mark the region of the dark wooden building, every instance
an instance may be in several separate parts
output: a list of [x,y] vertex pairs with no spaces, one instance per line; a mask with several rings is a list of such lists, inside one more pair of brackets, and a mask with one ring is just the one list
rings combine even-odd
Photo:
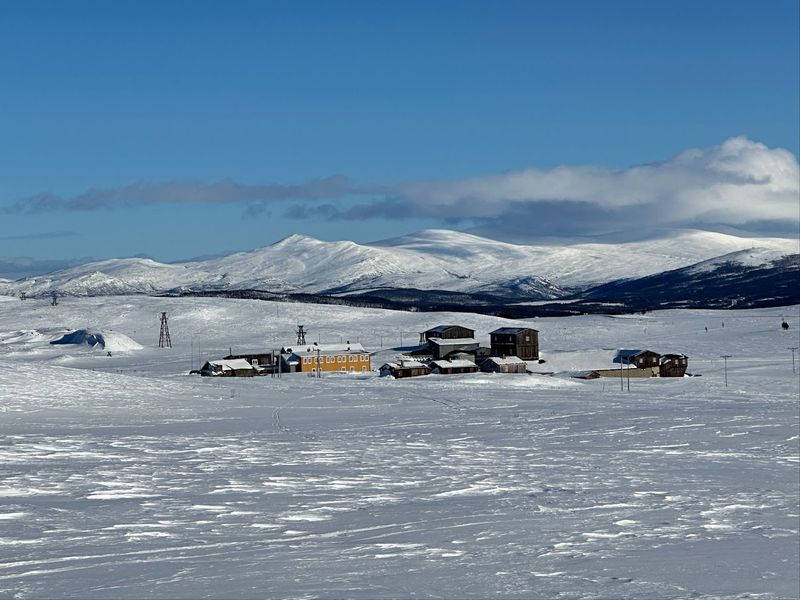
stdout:
[[224,360],[243,359],[249,363],[254,366],[266,366],[274,364],[274,358],[271,352],[265,353],[257,353],[229,354]]
[[200,374],[204,376],[227,377],[251,377],[258,374],[258,370],[244,359],[232,359],[230,360],[221,360],[207,361],[200,370]]
[[428,342],[431,338],[446,339],[457,339],[474,338],[475,331],[471,329],[456,325],[439,325],[420,334],[420,343]]
[[490,332],[492,355],[502,357],[515,356],[523,360],[538,360],[539,354],[538,331],[530,328],[514,327],[504,327]]
[[659,368],[659,377],[684,377],[688,366],[688,356],[681,354],[666,354],[660,357]]
[[400,361],[387,363],[381,366],[379,371],[381,376],[391,376],[395,378],[404,378],[428,375],[431,373],[431,368],[427,365],[418,361],[408,360],[398,360]]
[[645,368],[658,368],[659,364],[660,354],[649,350],[631,349],[620,349],[613,360],[614,363],[626,365],[635,365],[636,368],[644,369]]

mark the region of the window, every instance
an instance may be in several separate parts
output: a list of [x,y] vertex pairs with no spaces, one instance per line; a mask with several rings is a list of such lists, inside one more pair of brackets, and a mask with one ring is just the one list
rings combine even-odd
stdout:
[[531,336],[527,335],[524,337],[525,341],[525,342],[529,342],[530,341],[530,337]]
[[337,362],[344,362],[346,358],[340,355],[338,356],[337,357]]
[[354,367],[352,366],[351,365],[349,369],[350,373],[354,373]]
[[344,367],[341,367],[340,371],[343,373],[347,372],[346,371],[346,367],[342,366]]
[[366,372],[367,369],[366,366],[362,366],[361,369],[362,372]]
[[354,355],[350,355],[349,357],[349,361],[351,362],[355,362],[355,357]]
[[259,360],[257,359],[252,359],[251,364],[254,366],[258,366],[259,364]]

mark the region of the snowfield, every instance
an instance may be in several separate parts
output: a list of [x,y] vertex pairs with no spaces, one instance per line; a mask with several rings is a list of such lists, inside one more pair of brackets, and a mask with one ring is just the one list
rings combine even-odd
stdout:
[[[401,380],[344,376],[223,379],[187,375],[202,360],[294,343],[294,325],[304,323],[309,341],[358,341],[373,353],[373,369],[418,341],[418,332],[441,323],[472,327],[483,344],[492,328],[521,323],[474,314],[417,313],[226,299],[122,297],[65,298],[54,308],[45,300],[0,300],[0,595],[22,598],[261,597],[324,598],[534,598],[797,597],[800,593],[799,383],[787,346],[798,346],[799,307],[738,311],[667,311],[623,317],[588,316],[529,320],[522,323],[538,329],[545,363],[530,366],[545,372],[608,367],[617,347],[688,353],[689,371],[701,377],[631,380],[631,392],[621,392],[618,379],[583,381],[556,375],[488,375],[432,376]],[[76,328],[116,332],[134,341],[114,354],[84,345],[50,345],[52,339]],[[167,311],[174,349],[157,349],[160,311]],[[728,355],[728,386],[723,385],[723,354]]]

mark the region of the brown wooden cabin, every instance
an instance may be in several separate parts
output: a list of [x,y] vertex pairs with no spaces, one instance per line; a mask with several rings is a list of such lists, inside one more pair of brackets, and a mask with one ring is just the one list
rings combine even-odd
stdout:
[[480,368],[481,372],[504,373],[527,373],[527,363],[518,357],[513,356],[511,357],[492,357],[488,358],[481,363]]
[[271,352],[265,353],[254,353],[234,354],[230,354],[224,357],[225,360],[242,359],[246,360],[246,361],[255,367],[272,365],[274,362],[274,358]]
[[628,365],[635,365],[636,368],[642,369],[658,367],[661,354],[648,350],[630,349],[620,349],[613,360],[614,363]]
[[490,332],[492,355],[500,357],[515,356],[523,360],[538,360],[539,354],[538,331],[530,328],[514,327],[504,327]]
[[258,370],[244,359],[238,359],[207,361],[200,370],[200,374],[203,376],[228,377],[251,377],[258,374]]
[[381,376],[391,376],[397,379],[429,375],[431,373],[431,369],[428,365],[415,361],[401,360],[397,362],[386,363],[380,367],[379,371]]
[[661,356],[659,366],[659,377],[684,377],[688,366],[688,356],[681,354],[666,354]]

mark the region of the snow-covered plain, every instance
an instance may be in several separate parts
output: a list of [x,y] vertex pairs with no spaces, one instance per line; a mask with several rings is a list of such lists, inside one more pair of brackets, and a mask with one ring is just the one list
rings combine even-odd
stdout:
[[[418,331],[443,322],[473,327],[484,343],[490,330],[513,322],[481,315],[413,313],[225,299],[134,297],[67,298],[54,308],[42,300],[0,299],[0,594],[26,598],[256,597],[351,598],[533,598],[798,597],[799,590],[798,376],[792,373],[790,346],[798,346],[798,307],[741,311],[669,311],[624,317],[587,316],[526,321],[538,330],[546,362],[536,368],[555,371],[609,366],[616,347],[642,347],[689,354],[692,378],[631,380],[631,392],[621,392],[617,380],[584,381],[540,375],[433,376],[403,380],[343,376],[217,379],[187,375],[198,362],[234,351],[269,349],[293,340],[294,325],[304,323],[310,341],[357,340],[374,353],[373,368],[396,356],[392,347],[416,343]],[[123,333],[145,348],[115,353],[47,343],[53,337],[81,327]],[[168,312],[174,349],[157,349],[160,311]],[[728,387],[724,386],[722,354],[728,354]]]

